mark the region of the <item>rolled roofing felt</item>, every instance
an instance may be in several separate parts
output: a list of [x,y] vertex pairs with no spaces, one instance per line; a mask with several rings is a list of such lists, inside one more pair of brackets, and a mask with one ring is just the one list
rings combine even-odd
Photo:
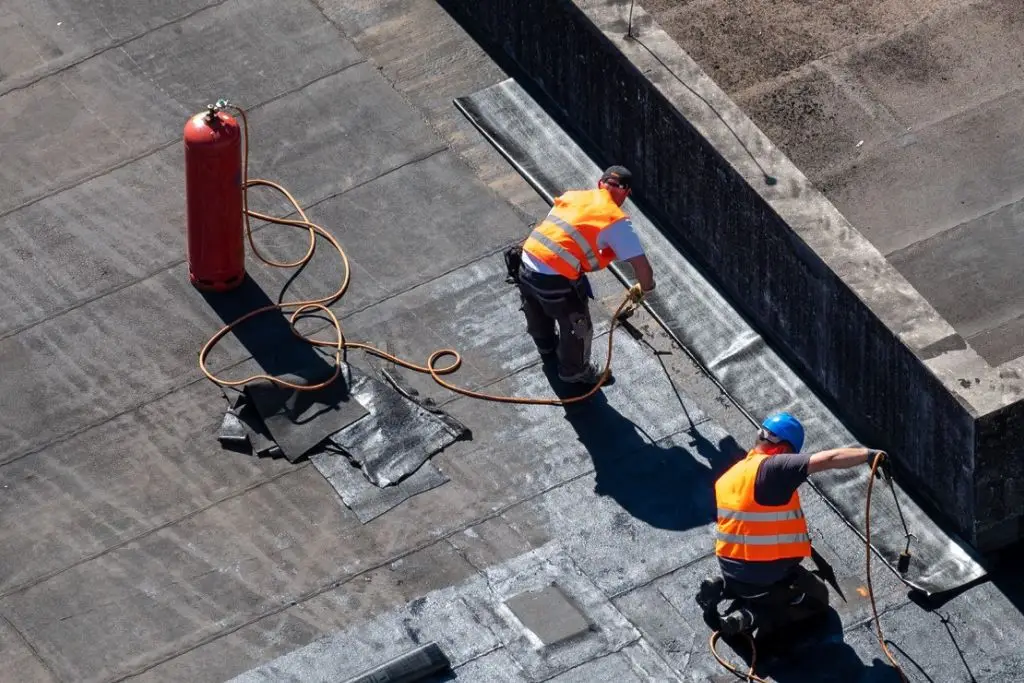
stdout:
[[449,669],[450,663],[447,657],[436,643],[431,642],[412,651],[402,655],[374,669],[349,680],[345,683],[414,683],[421,680],[427,676]]

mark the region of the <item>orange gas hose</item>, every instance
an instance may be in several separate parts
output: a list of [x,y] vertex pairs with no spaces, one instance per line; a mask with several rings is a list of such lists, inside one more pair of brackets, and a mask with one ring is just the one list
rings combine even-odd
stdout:
[[[466,389],[441,378],[458,370],[462,363],[461,355],[452,348],[439,349],[430,354],[423,366],[402,359],[365,343],[346,341],[340,321],[330,307],[344,296],[350,284],[349,261],[343,248],[329,231],[310,221],[302,208],[288,190],[273,181],[248,178],[249,128],[246,112],[235,104],[227,107],[238,112],[243,122],[243,210],[249,244],[257,258],[270,266],[282,268],[296,268],[305,265],[314,256],[317,236],[327,240],[338,253],[344,266],[342,282],[334,293],[321,298],[278,303],[258,308],[227,324],[209,339],[199,352],[199,365],[205,376],[216,384],[235,387],[259,380],[266,380],[294,390],[311,391],[326,387],[339,376],[342,366],[342,355],[345,349],[359,349],[413,371],[429,375],[440,385],[453,392],[477,399],[506,403],[559,406],[588,400],[606,383],[610,372],[613,349],[613,332],[631,299],[627,295],[614,313],[609,334],[605,367],[597,383],[583,395],[569,398],[527,398],[493,395]],[[217,377],[207,366],[207,357],[215,345],[238,325],[256,316],[273,311],[283,311],[293,309],[289,319],[290,328],[298,338],[310,344],[334,348],[334,371],[330,378],[317,384],[303,385],[265,374],[257,374],[236,381]],[[278,262],[264,256],[255,244],[250,218],[307,230],[310,238],[309,246],[304,256],[294,262]],[[278,191],[291,203],[301,220],[281,218],[250,210],[248,204],[249,187],[266,186]],[[294,326],[301,315],[314,310],[323,312],[330,320],[335,332],[335,340],[322,340],[301,334]],[[454,359],[447,365],[439,368],[438,361],[448,355]]]
[[[882,458],[886,456],[882,453],[876,453],[872,463],[867,492],[865,510],[865,539],[866,557],[865,566],[868,593],[870,598],[873,616],[876,628],[877,637],[882,650],[899,675],[902,683],[908,683],[907,677],[886,644],[881,627],[872,585],[871,572],[871,533],[870,516],[872,491],[876,473]],[[890,481],[890,486],[894,485]]]
[[751,660],[748,671],[744,673],[721,657],[717,651],[716,645],[721,636],[719,630],[712,633],[710,640],[710,648],[713,655],[718,662],[725,668],[748,683],[769,683],[771,682],[754,674],[754,670],[756,662],[756,649],[753,638],[749,634],[745,634],[751,648]]

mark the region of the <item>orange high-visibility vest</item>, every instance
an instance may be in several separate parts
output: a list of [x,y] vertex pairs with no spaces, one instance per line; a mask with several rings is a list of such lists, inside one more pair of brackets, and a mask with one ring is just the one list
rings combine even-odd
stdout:
[[715,491],[717,507],[716,556],[739,560],[760,562],[791,558],[810,557],[811,545],[806,522],[797,491],[784,506],[763,506],[756,503],[754,497],[755,481],[759,465],[770,456],[756,451],[750,451],[744,460],[737,463],[715,482]]
[[619,206],[613,201],[609,192],[603,189],[568,191],[556,198],[549,214],[532,232],[523,245],[523,250],[558,273],[575,281],[582,272],[596,271],[606,267],[616,258],[611,249],[600,250],[598,246],[598,236],[601,231],[626,216]]

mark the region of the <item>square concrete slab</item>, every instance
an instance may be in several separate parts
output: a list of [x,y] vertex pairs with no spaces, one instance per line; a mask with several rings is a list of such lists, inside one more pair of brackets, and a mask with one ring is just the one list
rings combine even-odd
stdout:
[[1024,103],[1024,92],[1016,90],[919,129],[915,129],[872,150],[851,169],[833,174],[822,182],[824,190],[836,206],[882,253],[887,255],[1018,200],[1024,195],[1024,146],[1008,144],[1008,140],[1024,140],[1024,124],[1016,114]]
[[1019,276],[1019,257],[1024,249],[1024,200],[1020,200],[909,246],[890,255],[890,260],[991,365],[996,366],[1017,357],[1018,335],[991,335],[1001,327],[1024,316],[1024,283]]
[[[546,679],[574,667],[587,660],[617,651],[639,635],[556,542],[504,564],[485,571],[490,592],[489,596],[472,596],[465,598],[483,623],[496,634],[513,657],[532,679]],[[526,592],[542,590],[556,583],[594,626],[583,635],[545,647],[538,647],[539,641],[514,615],[505,604],[510,598]]]
[[503,603],[544,646],[553,645],[583,635],[590,630],[591,626],[586,617],[555,583],[536,591],[528,591],[511,597]]
[[837,82],[837,76],[819,68],[800,74],[794,74],[746,92],[737,102],[751,118],[761,122],[762,131],[776,144],[790,151],[790,159],[814,181],[833,164],[846,162],[852,151],[865,144],[865,140],[876,141],[893,135],[899,127],[885,118],[880,119],[864,108],[844,84]]

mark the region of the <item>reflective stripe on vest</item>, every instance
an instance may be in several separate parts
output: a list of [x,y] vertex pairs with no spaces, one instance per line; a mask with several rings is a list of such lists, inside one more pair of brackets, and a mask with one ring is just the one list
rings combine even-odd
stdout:
[[531,259],[572,280],[577,279],[582,272],[592,272],[605,268],[615,257],[613,250],[600,248],[599,238],[600,232],[626,217],[606,189],[570,191],[556,198],[549,213],[534,229],[523,244],[523,249]]
[[724,533],[720,531],[716,533],[716,538],[724,543],[728,543],[746,545],[776,545],[809,542],[810,538],[808,534],[782,534],[770,536],[760,535],[740,535]]
[[557,255],[571,266],[578,272],[581,267],[579,260],[572,254],[550,239],[547,236],[535,229],[530,236],[531,239],[535,239]]
[[802,519],[804,516],[802,510],[789,510],[774,512],[759,512],[741,511],[718,508],[717,514],[720,519],[733,519],[747,521],[752,521],[769,522]]
[[548,214],[546,220],[561,228],[579,247],[582,251],[591,271],[599,270],[601,266],[589,243],[583,235],[573,226],[567,222],[556,216]]
[[714,483],[717,505],[716,556],[743,561],[758,562],[810,556],[811,545],[806,520],[802,511],[798,491],[784,505],[768,506],[758,504],[753,496],[759,465],[770,456],[752,450],[746,458],[733,466]]

